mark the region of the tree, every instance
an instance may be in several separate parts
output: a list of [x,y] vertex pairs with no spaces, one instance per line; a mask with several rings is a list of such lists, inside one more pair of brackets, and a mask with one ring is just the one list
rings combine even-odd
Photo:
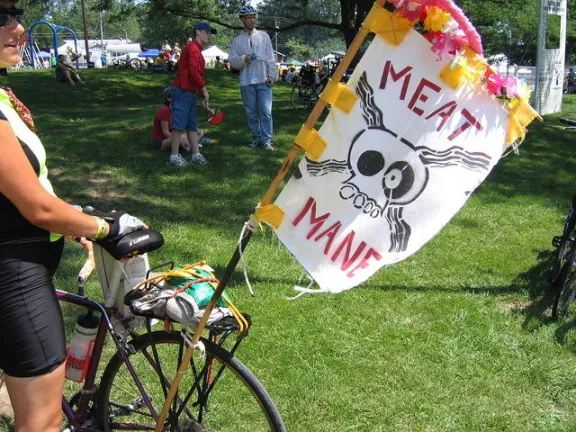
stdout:
[[301,59],[306,59],[310,58],[312,51],[310,47],[300,42],[299,40],[293,38],[288,41],[286,45],[290,50],[292,56]]
[[[89,35],[98,34],[97,23],[97,10],[106,10],[106,33],[129,34],[130,38],[136,39],[142,34],[142,41],[150,45],[159,43],[162,39],[181,40],[195,21],[206,21],[218,27],[219,33],[213,41],[227,47],[231,39],[241,28],[237,13],[243,0],[86,0],[90,10],[88,19]],[[265,0],[260,4],[259,29],[268,30],[276,45],[289,51],[291,46],[307,45],[313,54],[338,45],[338,41],[343,41],[342,47],[349,46],[373,5],[373,0]],[[536,61],[540,0],[456,0],[477,28],[483,40],[486,55],[504,53],[513,63],[529,65]],[[47,11],[67,25],[74,23],[76,29],[81,29],[78,5],[80,0],[55,0],[48,2],[41,0],[20,0],[22,5],[32,5],[37,16]],[[568,17],[566,58],[568,63],[576,63],[576,0],[568,0]],[[290,39],[296,39],[300,45],[287,45]]]

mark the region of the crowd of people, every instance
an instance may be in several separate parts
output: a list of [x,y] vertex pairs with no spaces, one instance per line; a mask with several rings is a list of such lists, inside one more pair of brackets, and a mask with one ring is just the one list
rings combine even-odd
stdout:
[[[198,127],[198,114],[197,107],[199,99],[205,109],[210,110],[210,100],[205,75],[207,65],[201,51],[210,41],[211,37],[217,31],[207,23],[200,22],[195,24],[192,30],[192,37],[181,51],[176,76],[170,88],[164,90],[165,104],[156,111],[153,122],[152,135],[152,147],[156,149],[170,152],[168,163],[175,166],[204,165],[209,162],[200,152],[203,133]],[[244,29],[233,41],[228,61],[223,61],[217,56],[213,67],[220,69],[232,68],[238,72],[240,91],[251,139],[249,143],[249,147],[273,150],[272,87],[279,77],[271,42],[267,33],[256,29],[257,10],[250,6],[243,6],[238,13]],[[166,40],[161,51],[169,50],[169,44]],[[188,157],[183,156],[183,152],[190,152]]]

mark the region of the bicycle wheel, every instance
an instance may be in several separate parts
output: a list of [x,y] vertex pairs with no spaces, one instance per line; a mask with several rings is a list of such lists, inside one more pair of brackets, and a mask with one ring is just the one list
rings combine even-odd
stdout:
[[565,264],[564,268],[558,282],[560,289],[557,295],[553,308],[553,316],[557,318],[561,316],[566,315],[571,304],[574,300],[576,296],[576,263],[574,262],[575,256],[571,254],[569,263]]
[[[269,431],[280,432],[285,430],[282,420],[272,400],[258,379],[232,354],[206,339],[201,339],[206,348],[206,356],[195,352],[181,383],[164,428],[165,431]],[[102,377],[98,402],[98,408],[104,431],[125,430],[153,430],[155,423],[152,415],[120,355],[116,353],[109,362]],[[135,337],[131,344],[135,349],[128,357],[157,414],[161,412],[165,397],[186,348],[179,333],[155,332]],[[154,352],[155,345],[157,356]]]
[[574,242],[571,237],[571,234],[569,234],[564,237],[555,237],[552,244],[556,246],[556,250],[554,254],[552,270],[551,275],[551,283],[556,286],[558,285],[562,271],[574,247]]
[[312,94],[311,88],[306,86],[295,85],[292,90],[291,97],[291,102],[292,106],[296,109],[307,109],[310,103]]
[[137,58],[132,58],[129,63],[129,67],[132,69],[137,70],[141,69],[142,65],[142,62]]

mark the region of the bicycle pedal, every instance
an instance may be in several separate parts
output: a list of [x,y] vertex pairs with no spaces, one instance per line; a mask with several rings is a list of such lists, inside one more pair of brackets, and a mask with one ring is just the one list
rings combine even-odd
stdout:
[[564,239],[564,237],[562,236],[554,236],[552,240],[552,246],[556,247],[557,248],[561,245]]

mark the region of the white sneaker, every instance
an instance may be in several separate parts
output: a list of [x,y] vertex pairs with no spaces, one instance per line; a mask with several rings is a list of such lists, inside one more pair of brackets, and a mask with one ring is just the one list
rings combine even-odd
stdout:
[[260,146],[261,145],[261,141],[258,137],[258,139],[253,140],[248,146],[252,148],[256,148]]
[[193,153],[189,161],[190,164],[207,165],[208,163],[207,159],[201,154],[199,153],[195,153],[194,155]]
[[271,142],[262,142],[260,146],[266,150],[274,150],[274,148]]
[[170,155],[168,162],[168,164],[176,166],[188,166],[188,162],[179,154],[175,154],[177,155]]

